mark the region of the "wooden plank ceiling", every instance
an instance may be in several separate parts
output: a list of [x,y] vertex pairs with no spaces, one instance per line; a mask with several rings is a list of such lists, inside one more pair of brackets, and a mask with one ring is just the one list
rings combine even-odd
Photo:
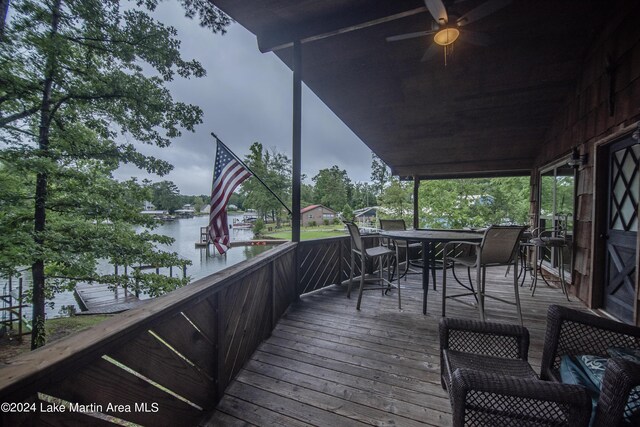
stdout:
[[[291,68],[292,40],[303,39],[303,81],[399,176],[441,177],[528,174],[557,112],[575,88],[587,50],[595,41],[617,1],[532,1],[516,0],[494,13],[462,28],[460,38],[454,45],[453,57],[444,65],[444,51],[426,62],[420,62],[424,52],[432,42],[432,35],[389,43],[385,37],[430,29],[433,20],[422,0],[371,1],[367,0],[212,0],[215,4],[256,35],[261,51],[274,51]],[[460,16],[482,4],[485,0],[445,0],[449,16]],[[465,30],[482,33],[490,37],[491,45],[479,46],[464,41]]]

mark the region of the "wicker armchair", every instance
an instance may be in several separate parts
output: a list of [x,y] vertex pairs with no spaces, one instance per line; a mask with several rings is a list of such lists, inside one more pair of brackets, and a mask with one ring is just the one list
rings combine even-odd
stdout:
[[[549,307],[546,332],[541,365],[541,379],[546,380],[559,381],[559,372],[560,360],[563,355],[590,354],[608,357],[607,349],[614,347],[640,348],[640,328],[559,306],[553,305]],[[634,388],[640,386],[640,365],[620,358],[613,358],[607,363],[593,426],[598,427],[622,425],[623,417],[631,411],[626,403],[632,391],[640,400],[640,391]]]
[[520,326],[451,318],[442,318],[440,322],[440,336],[442,385],[449,391],[454,426],[551,426],[588,426],[591,410],[591,401],[584,387],[543,381],[539,379],[528,363],[529,334],[527,329]]

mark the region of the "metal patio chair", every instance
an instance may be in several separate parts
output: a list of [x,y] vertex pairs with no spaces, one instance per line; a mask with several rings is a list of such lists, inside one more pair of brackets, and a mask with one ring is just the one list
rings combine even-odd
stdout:
[[[354,273],[356,265],[356,256],[360,258],[361,271],[358,298],[356,309],[360,310],[363,291],[379,289],[384,293],[392,289],[392,278],[390,269],[394,260],[396,261],[395,268],[397,272],[397,258],[395,258],[395,252],[389,248],[384,246],[377,246],[366,248],[358,227],[355,223],[347,222],[346,225],[351,237],[351,265],[347,293],[347,297],[350,298],[351,291]],[[378,277],[366,278],[366,268],[367,260],[371,260],[375,264],[377,260],[378,268]],[[398,297],[398,308],[401,309],[401,294],[400,287],[397,285]],[[370,282],[379,283],[379,286],[365,288],[365,282]],[[387,265],[387,279],[384,278],[385,260]]]
[[[446,299],[451,299],[472,296],[477,300],[477,306],[481,321],[485,320],[484,305],[484,297],[493,299],[516,306],[519,319],[522,326],[522,316],[520,304],[518,281],[518,265],[519,243],[526,226],[503,226],[493,225],[487,228],[480,243],[470,242],[462,242],[448,243],[444,248],[444,264],[453,263],[453,269],[456,263],[465,266],[469,270],[476,267],[476,290],[470,280],[469,287],[463,286],[469,291],[447,296],[446,281],[446,274],[443,275],[442,317],[446,314]],[[514,277],[514,302],[486,293],[486,268],[491,267],[512,265]],[[457,247],[464,245],[475,248],[475,255],[463,256],[450,256],[446,254],[452,253],[453,244]],[[462,303],[468,303],[462,299]]]

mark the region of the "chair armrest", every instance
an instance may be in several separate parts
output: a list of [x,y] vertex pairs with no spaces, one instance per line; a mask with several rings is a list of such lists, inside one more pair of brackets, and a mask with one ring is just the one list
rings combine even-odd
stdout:
[[588,354],[608,356],[607,349],[613,347],[640,348],[640,328],[565,307],[552,305],[548,308],[547,325],[541,364],[541,379],[560,381],[558,372],[561,356],[566,355]]
[[453,426],[478,425],[542,425],[587,426],[591,415],[591,400],[584,387],[543,381],[519,378],[464,369],[457,369],[453,374],[450,394],[453,416]]
[[[595,427],[604,427],[614,425],[619,425],[623,417],[629,396],[634,388],[640,386],[640,364],[636,363],[620,358],[613,358],[608,361],[604,375],[596,414],[593,425]],[[634,392],[640,401],[640,390]],[[640,416],[638,413],[634,413],[637,421]],[[636,401],[636,405],[640,403]],[[638,411],[638,407],[634,410]]]
[[[471,253],[472,249],[480,248],[481,244],[480,242],[462,241],[451,241],[444,244],[442,249],[443,257],[443,263],[447,259],[456,257],[457,256],[456,252],[460,253],[459,246],[466,246],[468,250],[468,253]],[[480,252],[476,250],[476,253]]]
[[521,359],[527,361],[529,344],[529,333],[527,329],[518,325],[487,322],[473,320],[453,318],[440,318],[439,328],[441,356],[443,349],[453,350],[463,352],[508,358]]

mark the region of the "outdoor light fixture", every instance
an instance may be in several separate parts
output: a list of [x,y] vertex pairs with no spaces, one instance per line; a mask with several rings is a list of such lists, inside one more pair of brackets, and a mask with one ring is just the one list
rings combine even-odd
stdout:
[[567,162],[568,165],[574,167],[578,167],[583,166],[587,164],[587,160],[588,158],[586,153],[582,155],[580,155],[578,150],[575,146],[572,151],[572,153],[571,157]]
[[436,33],[434,37],[434,42],[439,45],[444,46],[448,46],[455,42],[459,36],[460,32],[457,28],[444,28]]

